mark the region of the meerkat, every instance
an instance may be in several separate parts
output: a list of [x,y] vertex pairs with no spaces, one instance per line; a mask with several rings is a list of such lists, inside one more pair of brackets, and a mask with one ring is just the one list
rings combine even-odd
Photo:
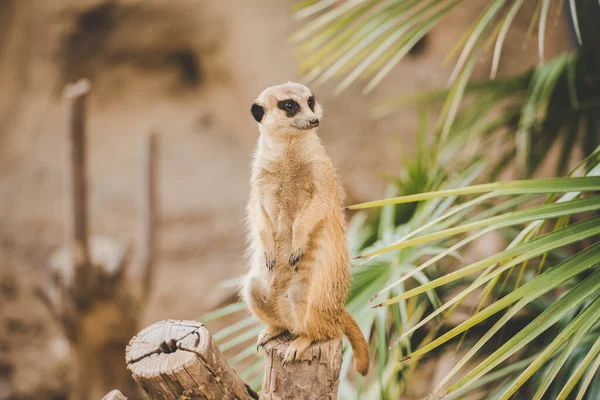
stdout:
[[249,230],[249,247],[251,263],[241,293],[251,312],[268,325],[259,335],[257,345],[261,346],[287,330],[297,337],[289,346],[284,356],[285,364],[297,360],[312,343],[347,336],[353,349],[355,367],[360,374],[366,375],[369,368],[368,346],[358,325],[344,307],[351,279],[344,208],[345,194],[333,163],[327,155],[316,131],[324,110],[308,87],[300,84],[289,82],[265,89],[251,107],[251,112],[258,124],[260,136],[253,160],[247,215]]

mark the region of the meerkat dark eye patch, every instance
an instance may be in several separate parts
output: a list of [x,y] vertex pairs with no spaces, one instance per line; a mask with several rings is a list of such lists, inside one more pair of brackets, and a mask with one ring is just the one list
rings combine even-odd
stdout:
[[314,94],[308,98],[308,102],[307,102],[310,109],[310,110],[314,112],[315,100]]
[[263,107],[255,103],[254,103],[251,108],[251,112],[254,118],[257,122],[261,122],[265,112]]
[[292,100],[284,100],[278,102],[278,108],[286,112],[287,117],[293,117],[300,110],[300,106],[299,105],[296,101]]

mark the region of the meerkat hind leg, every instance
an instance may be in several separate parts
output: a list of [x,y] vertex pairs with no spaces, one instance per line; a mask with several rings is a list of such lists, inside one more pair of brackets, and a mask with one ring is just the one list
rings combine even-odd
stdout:
[[296,339],[290,343],[285,353],[284,361],[284,365],[299,359],[307,348],[313,343],[313,340],[305,336],[301,336]]
[[273,326],[274,325],[270,325],[260,331],[257,342],[257,347],[263,346],[271,340],[285,332],[287,332],[285,328]]

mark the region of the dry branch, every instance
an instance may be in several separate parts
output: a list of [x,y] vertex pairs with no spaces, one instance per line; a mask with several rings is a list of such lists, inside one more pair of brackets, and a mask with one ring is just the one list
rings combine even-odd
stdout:
[[169,320],[156,323],[146,328],[131,340],[126,351],[126,361],[135,381],[145,390],[152,399],[174,400],[183,399],[238,399],[243,400],[258,399],[258,395],[247,386],[227,363],[208,331],[201,323],[194,321],[178,321]]
[[72,289],[77,301],[76,307],[87,307],[87,294],[91,288],[92,280],[88,241],[88,218],[87,207],[88,191],[87,182],[85,126],[86,116],[86,101],[90,88],[89,81],[82,80],[65,88],[64,97],[67,128],[68,163],[68,190],[67,203],[65,209],[65,217],[67,221],[65,232],[65,243],[69,244],[72,250],[72,260],[74,272],[74,285]]
[[156,228],[158,211],[158,195],[157,180],[158,158],[159,149],[158,144],[158,135],[151,133],[140,138],[140,163],[139,170],[141,175],[138,202],[138,227],[136,253],[136,257],[131,267],[130,275],[132,281],[140,285],[144,293],[148,293],[153,273],[154,259],[154,250],[156,246]]

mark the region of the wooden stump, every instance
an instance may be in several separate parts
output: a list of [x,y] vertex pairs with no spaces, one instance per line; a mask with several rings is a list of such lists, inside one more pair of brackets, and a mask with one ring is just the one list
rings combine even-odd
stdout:
[[283,362],[285,352],[293,338],[289,336],[282,336],[272,340],[265,345],[266,355],[261,400],[301,399],[305,400],[318,399],[337,399],[340,372],[342,361],[342,340],[331,340],[326,342],[314,344],[308,348],[299,360],[284,367]]
[[226,361],[204,325],[196,321],[178,321],[168,320],[156,323],[144,329],[130,341],[126,351],[126,361],[135,381],[145,390],[152,399],[174,400],[183,399],[238,399],[243,400],[258,399],[258,395],[244,383]]
[[[190,399],[237,399],[242,400],[259,399],[258,395],[244,383],[228,364],[204,325],[196,321],[180,321],[168,320],[156,323],[144,329],[130,341],[126,353],[126,361],[135,381],[144,389],[151,399],[171,400]],[[284,354],[293,338],[285,335],[271,341],[265,345],[266,355],[261,400],[301,399],[306,400],[337,399],[338,386],[342,360],[342,340],[334,340],[314,344],[306,350],[300,359],[286,366],[283,365]]]

